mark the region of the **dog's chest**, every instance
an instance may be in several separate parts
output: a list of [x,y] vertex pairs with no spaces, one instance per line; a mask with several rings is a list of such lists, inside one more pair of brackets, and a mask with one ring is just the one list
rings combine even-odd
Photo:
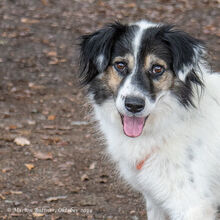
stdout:
[[145,147],[151,140],[147,141],[142,141],[129,152],[129,147],[133,148],[126,143],[126,142],[116,146],[109,142],[108,150],[111,155],[118,165],[120,173],[126,180],[130,184],[137,190],[143,194],[150,196],[157,200],[161,202],[166,199],[168,194],[172,193],[174,191],[178,191],[184,189],[182,188],[192,189],[196,176],[195,172],[193,172],[193,167],[197,161],[192,161],[192,156],[193,152],[188,151],[186,145],[182,143],[182,141],[173,140],[172,142],[163,143],[162,150],[160,146],[159,147],[160,142],[156,142],[151,146],[147,146],[146,148],[152,149],[148,151],[143,150],[144,146],[141,145],[145,142]]
[[[132,186],[143,194],[149,195],[158,201],[162,202],[166,200],[168,196],[178,191],[184,197],[181,192],[193,193],[193,188],[195,185],[205,192],[201,183],[204,183],[210,174],[209,170],[205,164],[201,162],[207,160],[206,148],[200,146],[207,142],[206,137],[201,136],[197,128],[197,123],[191,125],[190,136],[187,131],[188,127],[183,123],[175,123],[172,128],[170,127],[160,127],[163,131],[163,136],[158,132],[149,134],[145,132],[143,135],[137,138],[133,139],[127,137],[123,134],[120,119],[114,111],[110,112],[106,107],[106,111],[96,108],[96,116],[100,123],[100,127],[104,134],[107,141],[107,150],[108,152],[119,167],[120,173]],[[141,167],[141,169],[137,169],[137,165],[148,156],[146,155],[151,155],[144,162]],[[155,153],[153,149],[159,149],[155,151]],[[197,177],[199,176],[203,179]]]

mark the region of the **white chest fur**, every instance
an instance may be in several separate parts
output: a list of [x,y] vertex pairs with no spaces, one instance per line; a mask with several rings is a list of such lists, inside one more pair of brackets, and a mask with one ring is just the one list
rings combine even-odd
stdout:
[[[220,96],[218,93],[218,86],[219,78],[213,76],[208,78],[206,84],[207,88],[202,98],[198,108],[188,111],[178,104],[174,98],[168,96],[164,101],[147,120],[143,134],[137,138],[130,138],[124,135],[119,114],[116,109],[113,101],[109,101],[100,106],[94,106],[95,114],[99,122],[101,130],[105,135],[107,142],[107,150],[118,166],[121,174],[132,186],[168,213],[174,206],[178,213],[169,213],[170,216],[178,216],[182,212],[197,204],[204,206],[216,206],[219,201],[220,195],[220,162],[219,158],[220,152]],[[140,171],[136,169],[136,164],[150,154],[150,156],[144,163]],[[167,102],[171,107],[167,107]]]

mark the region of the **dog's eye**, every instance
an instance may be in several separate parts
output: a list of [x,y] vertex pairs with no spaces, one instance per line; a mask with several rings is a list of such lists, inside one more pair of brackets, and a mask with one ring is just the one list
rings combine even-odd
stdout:
[[123,62],[116,62],[114,65],[115,69],[120,73],[126,73],[127,69],[127,64]]
[[156,77],[162,75],[163,74],[165,70],[164,67],[163,67],[159,65],[155,65],[152,67],[151,74]]

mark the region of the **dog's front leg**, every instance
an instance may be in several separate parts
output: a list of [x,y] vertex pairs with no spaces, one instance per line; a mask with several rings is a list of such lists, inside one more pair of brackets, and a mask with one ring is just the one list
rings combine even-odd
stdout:
[[184,220],[216,220],[216,211],[213,209],[208,207],[204,207],[204,209],[198,209],[196,208],[191,210],[187,213],[186,214],[184,218]]
[[185,211],[181,213],[171,217],[171,220],[217,220],[216,213],[217,213],[215,209],[211,206],[207,205],[205,206],[199,206],[193,207],[188,210]]
[[151,200],[147,199],[146,200],[146,204],[147,214],[148,220],[169,220],[168,216],[165,214],[163,210],[154,204]]

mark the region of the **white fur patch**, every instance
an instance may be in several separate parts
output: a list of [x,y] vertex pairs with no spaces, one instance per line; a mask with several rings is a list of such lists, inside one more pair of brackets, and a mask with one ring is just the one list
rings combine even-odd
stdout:
[[[215,210],[220,200],[220,162],[219,158],[220,154],[220,95],[219,90],[220,76],[214,74],[204,76],[206,89],[199,105],[196,109],[187,110],[179,104],[175,97],[170,94],[161,94],[160,100],[147,120],[142,135],[136,138],[130,138],[124,135],[121,120],[113,100],[106,102],[101,106],[95,104],[95,113],[100,125],[100,127],[106,138],[107,142],[107,151],[118,165],[121,174],[124,179],[136,189],[142,193],[151,204],[151,211],[149,211],[149,220],[166,220],[167,215],[173,220],[215,220]],[[135,165],[139,162],[155,148],[159,149],[145,163],[141,170],[136,170]],[[194,100],[196,104],[199,100]]]
[[141,20],[141,21],[135,23],[132,25],[137,25],[139,28],[135,36],[134,43],[133,42],[133,47],[135,59],[136,61],[137,55],[139,50],[142,37],[144,30],[149,29],[147,28],[158,26],[155,23],[149,22],[145,20]]
[[183,80],[181,81],[185,82],[185,80],[190,71],[192,70],[193,66],[191,65],[185,66],[185,64],[182,68],[177,74],[180,80]]
[[140,116],[146,117],[151,111],[156,103],[152,103],[150,99],[140,91],[139,91],[137,87],[132,84],[132,80],[131,80],[136,71],[137,65],[138,65],[137,60],[138,53],[140,49],[142,37],[145,30],[151,27],[157,26],[157,24],[143,20],[138,22],[132,24],[132,25],[136,25],[139,27],[137,31],[133,40],[134,61],[134,67],[131,74],[130,75],[126,80],[123,86],[120,88],[118,96],[116,101],[116,105],[119,112],[124,115],[128,115],[128,117],[131,113],[126,110],[124,104],[124,97],[129,96],[133,96],[143,98],[145,101],[145,109],[142,111]]
[[[202,75],[205,86],[203,94],[199,100],[198,96],[194,96],[192,101],[197,105],[196,108],[191,108],[187,109],[182,106],[174,95],[170,92],[163,92],[157,97],[156,105],[151,103],[146,94],[143,94],[131,84],[131,76],[126,80],[123,86],[119,91],[117,100],[108,100],[100,105],[93,104],[96,118],[105,137],[107,142],[107,151],[116,163],[122,177],[135,189],[142,193],[146,199],[149,213],[148,220],[155,220],[174,220],[214,220],[216,216],[216,209],[220,202],[220,94],[219,90],[220,80],[219,74],[211,74],[202,62],[198,64],[198,71]],[[124,134],[121,120],[118,110],[124,112],[123,101],[126,95],[133,94],[145,98],[146,104],[146,108],[143,112],[150,115],[147,120],[142,134],[136,138],[129,138]],[[133,47],[137,57],[140,46],[141,38],[145,29],[156,25],[145,21],[141,21],[136,23],[139,27],[135,36]],[[136,170],[136,164],[141,161],[153,151],[155,152],[144,164],[141,170]],[[181,80],[185,80],[186,76],[190,70],[191,66],[184,66],[180,73],[179,73]],[[103,57],[99,57],[99,64],[103,61]],[[193,87],[194,94],[196,91],[197,87]]]
[[103,54],[100,54],[97,59],[97,64],[99,71],[103,71],[103,63],[105,58]]

